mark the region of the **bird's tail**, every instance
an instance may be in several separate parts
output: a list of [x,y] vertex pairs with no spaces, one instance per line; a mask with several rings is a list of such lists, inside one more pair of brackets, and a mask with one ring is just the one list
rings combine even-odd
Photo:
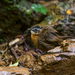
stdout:
[[59,36],[60,39],[65,39],[72,38],[74,36]]

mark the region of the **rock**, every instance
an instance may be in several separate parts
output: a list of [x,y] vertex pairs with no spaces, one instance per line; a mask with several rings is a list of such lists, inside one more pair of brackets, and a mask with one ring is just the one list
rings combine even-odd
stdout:
[[[41,75],[74,75],[75,73],[75,65],[74,67],[75,63],[75,52],[74,54],[75,50],[75,39],[70,39],[72,40],[66,40],[66,41],[65,43],[64,41],[64,46],[62,47],[57,47],[58,51],[57,49],[57,52],[55,50],[56,48],[55,48],[51,50],[48,51],[49,53],[51,51],[51,53],[40,56],[35,63],[33,69],[33,74],[36,75],[36,74]],[[68,45],[66,47],[66,42]],[[62,49],[62,52],[58,52],[59,51],[61,51]],[[53,50],[53,53],[52,51]]]
[[0,67],[0,75],[30,75],[31,73],[29,69],[27,68],[14,67]]

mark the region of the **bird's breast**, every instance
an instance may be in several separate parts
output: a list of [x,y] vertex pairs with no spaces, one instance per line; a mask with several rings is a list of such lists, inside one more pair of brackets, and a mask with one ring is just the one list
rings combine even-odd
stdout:
[[31,34],[31,38],[35,46],[38,47],[38,42],[37,42],[39,38],[39,37],[33,34]]

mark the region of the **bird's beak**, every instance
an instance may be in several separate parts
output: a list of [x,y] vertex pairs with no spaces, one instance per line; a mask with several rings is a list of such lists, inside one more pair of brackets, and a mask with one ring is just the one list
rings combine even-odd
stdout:
[[32,34],[36,33],[35,32],[31,30],[33,29],[29,28],[28,29],[31,33]]
[[31,30],[31,34],[35,34],[35,32]]

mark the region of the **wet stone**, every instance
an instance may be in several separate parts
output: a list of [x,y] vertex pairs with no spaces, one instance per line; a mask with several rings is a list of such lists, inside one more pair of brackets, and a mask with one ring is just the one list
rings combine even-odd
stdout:
[[[63,47],[60,46],[48,51],[48,52],[52,51],[51,52],[53,51],[53,53],[46,54],[39,57],[35,63],[33,69],[33,74],[36,75],[36,74],[41,75],[75,75],[75,65],[74,67],[75,63],[75,52],[74,54],[75,50],[75,43],[74,39],[70,39],[66,40],[63,44],[64,44],[64,47]],[[63,48],[65,49],[63,51],[59,53],[58,51],[61,51],[62,49]],[[58,53],[55,53],[55,49],[58,49],[57,52]],[[65,46],[66,43],[68,43],[68,46]],[[39,64],[40,62],[41,64],[42,65]]]
[[31,73],[29,69],[28,68],[24,68],[16,67],[12,66],[14,67],[0,67],[0,75],[30,75]]

